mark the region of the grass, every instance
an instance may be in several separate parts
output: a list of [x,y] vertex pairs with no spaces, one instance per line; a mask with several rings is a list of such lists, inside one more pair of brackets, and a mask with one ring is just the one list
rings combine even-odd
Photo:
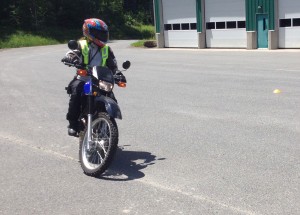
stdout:
[[136,38],[139,39],[154,39],[155,37],[155,33],[154,26],[148,25],[141,25],[139,26],[134,26],[133,28],[138,32],[140,32],[140,38]]
[[69,40],[72,39],[78,39],[80,34],[78,31],[55,28],[42,29],[35,31],[18,30],[14,30],[7,28],[3,28],[3,31],[1,28],[0,35],[0,49],[5,48],[30,47],[29,46],[51,45],[65,43]]
[[144,44],[145,42],[155,40],[155,33],[154,26],[148,25],[141,25],[139,26],[134,26],[132,31],[139,32],[137,35],[137,33],[133,34],[136,36],[138,35],[138,37],[132,39],[139,39],[138,41],[131,44],[134,47],[145,47]]
[[34,35],[33,35],[20,31],[17,32],[9,36],[6,40],[0,41],[0,48],[10,48],[25,47],[30,46],[47,45],[51,45],[60,43],[57,40],[50,38]]
[[111,39],[149,39],[154,38],[155,35],[154,26],[150,25],[127,25],[129,26],[115,27],[113,25],[110,31]]
[[[26,47],[31,46],[50,45],[66,43],[71,39],[79,39],[82,35],[81,28],[75,29],[48,28],[44,29],[40,29],[35,31],[17,30],[12,29],[3,27],[0,31],[0,49],[7,48]],[[136,26],[130,26],[116,27],[112,26],[110,33],[110,39],[153,39],[155,34],[154,31],[154,26],[148,25],[138,25]]]
[[150,48],[157,47],[157,43],[156,40],[151,39],[149,40],[140,40],[131,44],[131,46],[136,47],[145,47]]
[[144,42],[147,40],[140,40],[131,44],[133,47],[143,47],[144,46]]

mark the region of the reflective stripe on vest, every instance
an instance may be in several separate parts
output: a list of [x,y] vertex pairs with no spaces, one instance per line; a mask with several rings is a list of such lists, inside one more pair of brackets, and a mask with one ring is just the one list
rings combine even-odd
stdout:
[[[88,44],[86,40],[80,40],[79,43],[81,47],[84,63],[86,65],[90,64],[89,63],[89,48]],[[101,47],[102,63],[101,67],[102,66],[106,66],[106,62],[108,58],[108,46],[106,45],[102,48]]]
[[80,40],[79,43],[81,47],[82,53],[84,60],[84,64],[87,65],[88,65],[89,61],[89,48],[86,40]]
[[102,66],[106,66],[106,62],[108,58],[108,46],[106,45],[101,49],[102,55]]

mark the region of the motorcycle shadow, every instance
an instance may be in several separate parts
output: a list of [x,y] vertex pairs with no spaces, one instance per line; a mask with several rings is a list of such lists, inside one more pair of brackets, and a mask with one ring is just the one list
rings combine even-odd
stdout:
[[118,148],[116,155],[114,160],[107,171],[99,177],[99,179],[115,181],[126,181],[133,180],[141,178],[142,178],[146,175],[140,170],[142,170],[148,166],[151,165],[155,164],[155,160],[165,160],[163,159],[165,158],[157,159],[156,158],[156,156],[148,152],[140,151],[126,151],[120,148]]

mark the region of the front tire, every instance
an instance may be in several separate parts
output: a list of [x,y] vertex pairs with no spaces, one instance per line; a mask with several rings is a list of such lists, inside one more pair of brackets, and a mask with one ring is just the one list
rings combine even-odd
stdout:
[[79,134],[79,158],[81,166],[85,174],[95,177],[100,176],[108,168],[112,161],[117,149],[118,141],[118,129],[115,120],[105,113],[99,113],[97,118],[93,120],[92,125],[92,143],[90,143],[90,150],[87,149],[88,144],[87,137],[87,128]]

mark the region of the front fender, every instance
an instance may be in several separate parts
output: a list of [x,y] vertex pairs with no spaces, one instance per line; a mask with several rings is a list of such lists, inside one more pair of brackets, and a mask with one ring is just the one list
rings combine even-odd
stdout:
[[122,119],[122,116],[121,111],[117,103],[112,99],[108,97],[102,95],[100,96],[95,97],[95,106],[96,108],[100,106],[100,107],[104,105],[106,111],[109,115],[109,116],[113,118]]

